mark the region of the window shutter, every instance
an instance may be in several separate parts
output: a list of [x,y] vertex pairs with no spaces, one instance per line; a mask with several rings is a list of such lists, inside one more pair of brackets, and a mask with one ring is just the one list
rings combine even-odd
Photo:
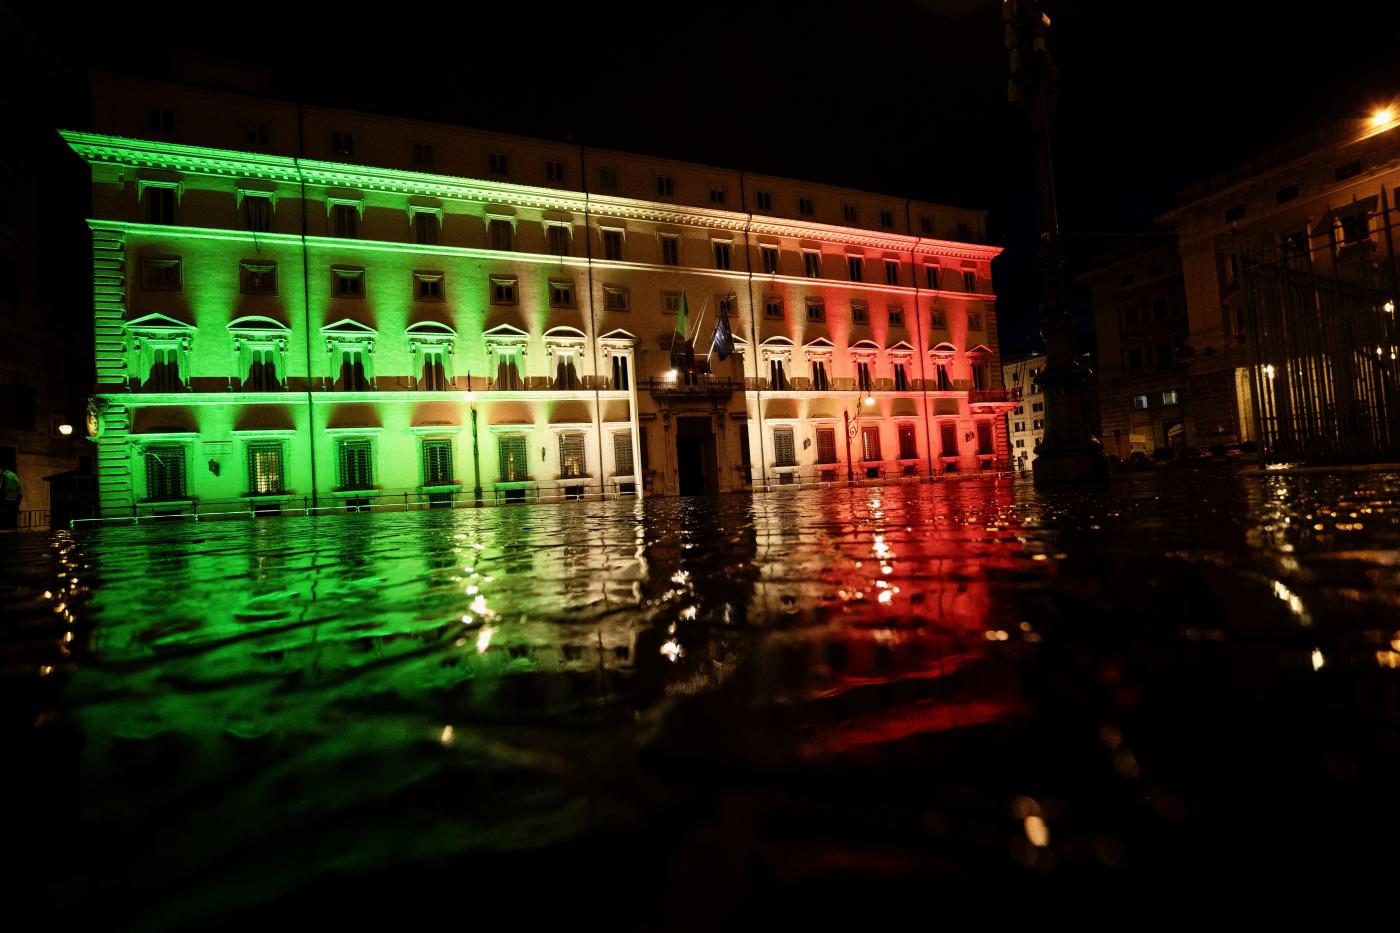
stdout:
[[620,475],[632,475],[634,471],[632,454],[631,435],[627,433],[615,433],[613,438],[615,465],[615,474]]

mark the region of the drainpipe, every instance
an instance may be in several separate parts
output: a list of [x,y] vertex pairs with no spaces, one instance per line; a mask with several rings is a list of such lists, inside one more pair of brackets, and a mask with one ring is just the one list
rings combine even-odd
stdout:
[[[925,340],[922,330],[922,316],[920,308],[920,288],[918,283],[917,242],[911,249],[911,276],[914,288],[916,332],[916,343],[919,348],[918,355],[923,412],[926,432],[927,455],[930,480],[934,478],[934,438],[931,432],[931,424],[929,412],[929,401],[925,366],[927,353],[931,348],[925,347]],[[906,199],[906,227],[912,237],[911,199]]]
[[[758,365],[759,345],[759,333],[756,322],[755,305],[753,298],[753,279],[752,258],[749,247],[753,217],[747,198],[745,183],[745,173],[740,171],[740,189],[741,199],[746,215],[744,230],[744,251],[746,271],[746,283],[751,323],[749,348],[753,361],[755,377],[755,403],[758,417],[759,437],[759,460],[763,487],[768,487],[763,423],[762,394]],[[746,418],[744,431],[748,431],[748,422]],[[750,462],[750,481],[752,478],[752,466]]]
[[604,453],[601,391],[598,387],[599,373],[598,334],[597,330],[594,295],[593,261],[591,251],[591,217],[588,187],[588,178],[585,148],[581,143],[579,147],[580,159],[581,189],[584,197],[585,231],[585,257],[587,265],[588,305],[594,377],[594,419],[599,451],[598,463],[600,498],[606,498],[606,477]]
[[303,311],[305,334],[306,386],[308,417],[308,435],[312,488],[312,507],[318,507],[318,474],[316,460],[316,430],[314,408],[312,364],[312,335],[310,317],[309,276],[308,221],[306,181],[301,162],[304,157],[304,124],[302,104],[298,100],[295,105],[297,114],[297,155],[294,160],[300,187],[300,205],[301,221],[300,240],[303,270]]

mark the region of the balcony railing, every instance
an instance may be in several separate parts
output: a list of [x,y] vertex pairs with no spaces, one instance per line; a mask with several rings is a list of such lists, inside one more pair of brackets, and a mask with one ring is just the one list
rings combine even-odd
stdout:
[[1003,403],[1020,401],[1020,392],[1019,388],[1008,389],[1003,387],[996,389],[977,389],[969,390],[969,403],[973,404],[980,403]]

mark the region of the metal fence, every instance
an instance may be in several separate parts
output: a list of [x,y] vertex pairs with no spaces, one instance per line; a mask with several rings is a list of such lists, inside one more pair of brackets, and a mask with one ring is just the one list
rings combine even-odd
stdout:
[[1397,216],[1383,188],[1379,196],[1333,210],[1313,226],[1266,237],[1244,238],[1238,246],[1252,408],[1263,459],[1269,462],[1363,462],[1400,458],[1400,332],[1397,328],[1396,298],[1400,293],[1400,274],[1395,245]]

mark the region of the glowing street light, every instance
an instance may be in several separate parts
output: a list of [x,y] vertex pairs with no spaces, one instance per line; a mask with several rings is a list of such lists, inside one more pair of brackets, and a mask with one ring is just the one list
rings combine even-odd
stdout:
[[1395,122],[1397,118],[1395,109],[1388,106],[1376,109],[1372,114],[1371,123],[1373,128],[1379,129]]
[[73,432],[74,429],[72,425],[67,423],[58,425],[57,429],[60,435],[65,436],[70,436]]
[[864,405],[868,407],[875,405],[875,399],[872,394],[867,394],[864,399]]

